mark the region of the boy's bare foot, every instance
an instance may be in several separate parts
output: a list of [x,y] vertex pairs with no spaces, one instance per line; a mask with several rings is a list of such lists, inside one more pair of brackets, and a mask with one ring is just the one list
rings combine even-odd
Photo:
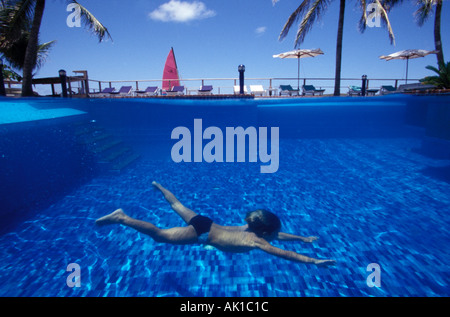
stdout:
[[96,220],[95,223],[100,226],[112,224],[121,223],[124,218],[126,215],[123,211],[122,209],[118,209],[116,210],[110,214],[107,215]]
[[159,189],[161,189],[162,186],[158,183],[156,181],[152,181],[152,185]]

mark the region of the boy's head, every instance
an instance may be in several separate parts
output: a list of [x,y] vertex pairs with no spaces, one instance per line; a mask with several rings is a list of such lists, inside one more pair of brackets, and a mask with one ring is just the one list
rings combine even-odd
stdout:
[[281,223],[278,217],[274,214],[266,210],[262,209],[260,209],[253,211],[246,213],[245,221],[248,223],[248,227],[250,231],[255,233],[257,236],[268,239],[273,238],[279,232],[281,227]]

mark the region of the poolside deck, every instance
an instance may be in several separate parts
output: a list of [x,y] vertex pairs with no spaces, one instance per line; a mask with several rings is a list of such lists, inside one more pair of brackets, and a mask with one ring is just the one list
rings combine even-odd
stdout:
[[202,100],[225,99],[254,99],[255,97],[254,95],[248,94],[243,95],[227,94],[213,94],[209,95],[174,95],[170,96],[168,95],[146,96],[135,96],[131,95],[129,96],[125,96],[103,97],[106,98],[139,98],[162,99],[198,99]]
[[[299,78],[246,78],[246,87],[253,85],[263,86],[264,91],[262,97],[259,93],[253,94],[251,87],[245,95],[234,94],[232,89],[238,85],[238,78],[184,78],[182,81],[185,88],[184,94],[173,96],[161,94],[160,89],[158,96],[144,96],[140,94],[135,94],[134,91],[141,91],[145,86],[160,87],[161,79],[135,80],[99,80],[89,79],[87,70],[75,70],[75,75],[66,77],[69,96],[75,98],[88,97],[85,92],[89,92],[89,97],[106,98],[155,98],[178,99],[225,99],[248,98],[280,98],[285,97],[289,98],[310,97],[317,98],[322,96],[279,96],[279,86],[294,83],[293,87],[298,85]],[[381,92],[381,87],[393,87],[387,94],[396,93],[419,95],[435,95],[450,94],[450,89],[433,89],[433,87],[422,87],[418,79],[410,79],[408,84],[400,84],[405,79],[393,78],[367,78],[366,87],[367,96],[384,95],[385,91]],[[324,78],[306,78],[300,78],[302,85],[313,85],[319,89],[324,89],[323,97],[332,96],[334,87],[334,77]],[[49,97],[58,97],[61,90],[61,80],[58,76],[48,78],[33,78],[33,85],[51,85],[51,95],[46,92],[41,95]],[[341,78],[341,96],[354,95],[361,95],[357,93],[351,93],[350,87],[358,87],[362,85],[361,78],[355,77]],[[109,95],[101,96],[101,92],[106,87],[118,89],[118,87],[133,86],[131,93],[127,96]],[[6,80],[5,87],[9,96],[20,96],[20,82]],[[198,89],[206,83],[214,87],[213,94],[206,95],[198,94]]]

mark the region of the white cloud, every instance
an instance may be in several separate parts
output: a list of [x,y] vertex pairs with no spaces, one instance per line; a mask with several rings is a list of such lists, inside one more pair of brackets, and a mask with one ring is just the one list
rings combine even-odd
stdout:
[[152,11],[149,15],[151,19],[166,22],[188,22],[194,20],[207,18],[215,16],[216,12],[212,10],[207,9],[203,2],[195,1],[191,2],[175,0],[170,0],[170,1],[159,6],[156,10]]
[[259,27],[255,29],[255,33],[258,35],[261,35],[265,33],[267,29],[268,28],[264,26],[260,26],[262,27]]

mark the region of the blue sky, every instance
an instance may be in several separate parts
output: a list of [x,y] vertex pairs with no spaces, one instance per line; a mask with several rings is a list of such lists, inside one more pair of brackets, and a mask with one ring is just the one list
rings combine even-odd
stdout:
[[[272,55],[293,49],[297,25],[292,29],[287,38],[280,42],[278,36],[286,20],[299,4],[298,0],[279,0],[274,6],[271,0],[138,0],[121,1],[117,0],[80,0],[108,29],[113,39],[98,44],[98,39],[85,28],[69,28],[65,22],[69,14],[66,10],[67,2],[62,0],[48,0],[41,29],[41,42],[56,40],[45,64],[39,71],[36,77],[55,76],[61,68],[69,71],[82,69],[89,70],[89,78],[101,80],[141,80],[161,78],[165,60],[170,49],[174,47],[181,78],[229,78],[238,76],[237,66],[243,63],[246,67],[246,77],[297,77],[297,61],[292,59],[274,59]],[[367,74],[369,78],[405,78],[405,62],[396,60],[387,62],[379,59],[379,56],[410,48],[434,50],[433,29],[433,17],[422,27],[416,26],[413,16],[416,1],[406,1],[400,6],[392,10],[390,17],[396,38],[396,45],[391,45],[385,27],[367,28],[363,35],[357,30],[361,12],[356,0],[349,0],[346,7],[344,32],[342,77],[353,77],[360,78],[362,74]],[[307,36],[301,48],[321,48],[325,55],[301,60],[301,77],[334,77],[336,39],[339,1],[333,0],[325,14],[315,25]],[[437,64],[435,55],[410,61],[409,78],[421,78],[432,73],[424,67]],[[450,3],[445,0],[442,15],[442,35],[444,54],[448,60],[450,41],[449,33],[444,30],[450,30]]]

